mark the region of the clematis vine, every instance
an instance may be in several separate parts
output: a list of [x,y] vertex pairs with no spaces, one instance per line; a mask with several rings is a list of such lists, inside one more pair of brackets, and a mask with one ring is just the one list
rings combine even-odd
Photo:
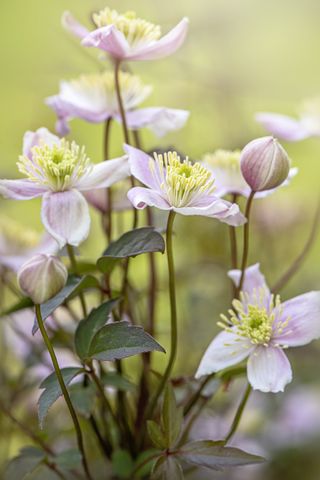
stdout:
[[283,114],[266,112],[260,112],[255,115],[255,119],[269,132],[281,139],[291,142],[300,141],[308,138],[320,136],[320,98],[316,98],[303,103],[300,114],[298,118],[291,117]]
[[96,28],[91,32],[77,21],[73,17],[69,12],[65,12],[63,16],[63,25],[76,36],[82,39],[82,45],[89,47],[95,47],[107,52],[117,61],[146,60],[156,60],[170,55],[179,49],[182,45],[186,37],[189,22],[187,18],[183,18],[170,32],[161,37],[161,29],[159,25],[156,25],[138,17],[135,12],[130,11],[120,15],[116,10],[106,7],[105,9],[93,14],[92,19]]
[[2,267],[16,273],[21,266],[21,265],[38,253],[51,254],[57,253],[58,249],[57,243],[49,234],[40,235],[35,231],[26,227],[6,216],[1,215],[0,220],[0,272]]
[[154,158],[133,147],[128,146],[124,147],[128,155],[132,175],[147,187],[135,187],[129,190],[128,197],[135,208],[142,209],[149,206],[186,215],[199,215],[216,218],[223,222],[236,226],[242,225],[246,220],[239,210],[239,206],[223,200],[214,195],[214,179],[209,171],[198,162],[193,164],[188,158],[182,161],[176,152],[170,152],[163,154],[154,154]]
[[[252,190],[243,177],[240,166],[241,152],[240,150],[236,150],[232,151],[228,150],[219,149],[214,152],[205,154],[202,158],[202,163],[212,174],[215,179],[215,195],[222,197],[229,195],[240,195],[248,198]],[[287,179],[279,187],[287,186],[292,178],[298,173],[298,168],[291,168]],[[274,192],[276,188],[255,193],[255,198],[263,198]]]
[[127,177],[129,172],[127,159],[125,156],[95,165],[90,160],[85,151],[84,147],[80,147],[74,142],[70,143],[53,135],[46,129],[40,129],[35,132],[27,132],[24,138],[23,154],[18,161],[18,169],[26,178],[15,180],[0,180],[0,192],[4,197],[19,200],[28,200],[42,196],[42,205],[41,216],[43,224],[50,235],[57,241],[60,248],[68,244],[76,247],[87,238],[90,228],[90,219],[88,205],[82,193],[95,189],[108,188],[113,184]]
[[[239,299],[233,301],[232,308],[229,312],[229,317],[222,315],[222,321],[218,324],[223,330],[210,344],[201,361],[196,374],[196,378],[219,371],[248,359],[247,364],[247,373],[249,382],[253,388],[265,392],[271,392],[276,393],[284,390],[285,386],[292,381],[292,373],[290,363],[284,351],[289,347],[303,346],[320,337],[320,291],[312,291],[284,302],[279,297],[272,294],[267,285],[264,277],[260,271],[258,263],[246,269],[242,292]],[[241,270],[233,270],[228,273],[237,287],[241,276]]]
[[[115,85],[113,72],[106,71],[98,74],[83,75],[74,80],[61,82],[59,94],[47,98],[46,102],[55,112],[58,118],[56,129],[59,135],[65,136],[69,131],[69,121],[76,117],[92,123],[100,123],[112,118],[121,122],[121,117]],[[119,80],[123,105],[126,115],[127,124],[130,129],[137,130],[144,127],[148,128],[160,137],[170,131],[182,128],[190,115],[188,111],[161,107],[152,107],[136,109],[152,92],[152,86],[144,85],[138,76],[125,72],[119,71]]]

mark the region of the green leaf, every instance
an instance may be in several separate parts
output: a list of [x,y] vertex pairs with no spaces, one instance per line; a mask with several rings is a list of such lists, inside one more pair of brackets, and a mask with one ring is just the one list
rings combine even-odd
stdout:
[[71,400],[74,407],[79,414],[85,418],[89,419],[90,416],[93,412],[95,405],[95,400],[97,392],[95,387],[92,383],[88,385],[84,386],[82,382],[69,386],[69,391]]
[[[164,253],[165,249],[165,243],[161,234],[152,227],[145,227],[137,229],[125,233],[117,240],[111,243],[102,256],[97,262],[98,268],[104,273],[110,272],[110,271],[114,266],[114,262],[118,260],[143,254],[153,252],[159,252]],[[114,261],[110,262],[110,259]]]
[[138,467],[145,462],[150,458],[152,459],[146,463],[136,472],[135,476],[138,478],[145,478],[145,477],[149,478],[153,466],[155,462],[155,456],[157,455],[161,455],[160,451],[156,449],[148,449],[138,455],[138,457],[136,458],[133,470],[135,471],[137,467]]
[[224,467],[232,467],[261,463],[265,460],[260,456],[252,455],[239,449],[231,447],[226,447],[222,445],[222,442],[217,442],[209,440],[202,441],[197,441],[189,443],[179,448],[178,457],[185,461],[185,462],[215,470],[220,470]]
[[177,458],[171,455],[165,456],[159,458],[156,463],[153,469],[152,474],[152,480],[183,480],[184,478],[183,471],[182,467]]
[[147,423],[147,428],[148,434],[152,442],[155,446],[161,450],[165,450],[167,446],[167,440],[161,428],[156,422],[152,420],[148,420]]
[[[41,309],[42,319],[45,320],[61,305],[66,301],[71,299],[78,295],[82,291],[89,288],[93,288],[99,286],[98,280],[94,277],[90,276],[80,277],[73,276],[69,276],[66,286],[54,297],[47,302],[41,305]],[[38,325],[36,319],[32,331],[33,336],[38,330]]]
[[129,380],[125,377],[116,372],[103,372],[101,378],[103,385],[116,388],[117,390],[124,391],[132,391],[136,389],[136,385]]
[[115,451],[112,455],[112,468],[113,472],[118,478],[123,479],[131,479],[131,473],[134,467],[134,463],[132,458],[128,450],[120,449]]
[[[43,426],[44,420],[47,414],[49,409],[53,404],[62,394],[58,379],[54,371],[53,373],[46,378],[41,384],[39,388],[44,390],[41,395],[39,399],[38,406],[38,413],[40,428],[44,427]],[[67,385],[78,375],[84,371],[82,368],[76,367],[67,367],[62,369],[61,368],[61,372],[65,383]]]
[[76,351],[81,360],[85,360],[89,357],[89,353],[92,340],[97,332],[105,325],[112,310],[118,303],[118,299],[113,299],[115,300],[110,300],[102,304],[97,308],[92,310],[88,317],[80,322],[77,328],[75,335],[75,345]]
[[166,352],[148,333],[144,331],[142,327],[128,325],[130,324],[122,321],[120,322],[112,323],[105,326],[97,332],[91,343],[89,355],[92,358],[103,361],[110,361],[123,358],[142,353],[152,351]]
[[19,455],[11,460],[6,469],[4,475],[4,480],[24,480],[41,464],[45,457],[43,451],[37,448],[33,447],[25,447],[20,451]]
[[81,454],[78,449],[69,449],[52,458],[52,462],[60,468],[63,469],[69,470],[75,468],[76,468],[81,465],[82,458]]
[[161,420],[162,428],[164,434],[166,439],[166,447],[169,448],[173,446],[178,439],[179,435],[180,435],[183,418],[183,407],[177,407],[174,391],[171,384],[168,384],[165,391],[163,403]]

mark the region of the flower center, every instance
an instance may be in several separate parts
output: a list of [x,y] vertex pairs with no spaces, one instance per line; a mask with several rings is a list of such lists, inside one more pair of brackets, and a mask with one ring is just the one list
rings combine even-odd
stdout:
[[38,233],[32,230],[25,227],[9,218],[5,216],[0,216],[0,250],[2,254],[7,255],[21,254],[25,250],[30,249],[37,246],[38,242],[39,244],[40,237]]
[[107,7],[103,10],[93,15],[93,20],[98,28],[113,24],[121,32],[122,32],[128,42],[133,48],[143,43],[149,43],[158,40],[161,35],[161,31],[160,26],[154,24],[137,17],[135,12],[129,11],[123,14],[119,14],[118,12]]
[[219,149],[213,153],[209,153],[203,156],[202,161],[214,169],[218,168],[232,172],[240,173],[240,150],[231,151]]
[[249,296],[242,292],[240,296],[240,300],[235,299],[232,303],[233,309],[229,310],[230,317],[221,314],[222,321],[217,324],[226,331],[234,333],[238,336],[248,338],[252,344],[268,346],[272,338],[275,333],[280,334],[288,324],[289,318],[282,320],[281,316],[282,312],[281,301],[279,296],[271,295],[267,302],[266,299],[266,291],[261,288],[258,292],[254,292],[252,299],[253,304],[248,304]]
[[210,172],[199,163],[192,163],[187,158],[181,162],[178,152],[168,152],[164,154],[154,154],[155,162],[150,159],[150,168],[156,178],[157,177],[156,166],[157,165],[162,190],[167,194],[170,204],[175,207],[180,207],[187,206],[192,201],[194,201],[205,193],[210,194],[214,189],[213,185],[214,181]]
[[44,144],[32,147],[32,159],[22,155],[17,163],[19,171],[28,177],[32,181],[38,184],[46,186],[55,191],[63,191],[72,188],[80,178],[90,171],[92,167],[90,160],[86,155],[84,147],[80,147],[74,142],[70,143],[62,139],[60,143],[55,144],[51,146]]
[[[84,102],[85,106],[95,106],[100,110],[107,109],[114,113],[118,113],[118,104],[115,87],[114,76],[114,72],[106,72],[99,74],[95,74],[83,75],[78,78],[65,83],[66,86],[62,92],[68,100],[69,95],[76,96],[77,100]],[[145,100],[151,93],[152,87],[148,85],[144,85],[139,77],[126,72],[120,71],[119,76],[120,85],[123,103],[126,110],[133,109]]]

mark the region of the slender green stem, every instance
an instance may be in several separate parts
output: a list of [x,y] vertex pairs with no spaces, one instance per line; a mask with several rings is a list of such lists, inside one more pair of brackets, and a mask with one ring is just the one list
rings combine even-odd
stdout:
[[170,376],[175,362],[177,351],[178,332],[177,323],[176,291],[175,282],[175,274],[173,252],[173,244],[172,240],[173,234],[173,225],[176,212],[170,211],[168,218],[166,236],[167,259],[169,279],[169,291],[171,315],[171,348],[169,362],[156,391],[146,411],[145,418],[151,418],[152,416],[158,400],[161,395]]
[[125,143],[128,144],[130,143],[129,136],[129,131],[127,125],[126,116],[124,107],[121,93],[120,80],[119,75],[121,70],[120,69],[121,62],[117,60],[115,62],[115,86],[118,104],[120,114],[124,137]]
[[45,328],[44,323],[42,318],[40,305],[36,305],[35,307],[37,322],[45,344],[48,351],[50,355],[59,384],[63,395],[71,416],[75,429],[77,438],[78,448],[81,453],[82,457],[82,464],[88,480],[92,480],[85,454],[83,439],[80,424],[78,419],[63,378],[55,352]]
[[[74,250],[74,246],[67,244],[67,250],[71,265],[73,271],[76,275],[78,274],[78,270],[76,258]],[[83,316],[87,318],[87,309],[85,299],[83,292],[79,292],[79,297],[81,304],[83,312]]]
[[244,393],[244,395],[241,401],[237,410],[229,432],[225,438],[225,443],[228,443],[229,441],[235,433],[238,427],[241,420],[242,416],[243,413],[248,400],[251,392],[251,386],[252,385],[248,384]]
[[279,293],[299,269],[302,265],[317,237],[320,221],[320,197],[314,218],[312,223],[312,227],[309,236],[301,253],[297,257],[285,273],[281,277],[271,289],[275,293]]
[[200,384],[198,388],[191,397],[184,408],[184,416],[187,416],[194,406],[198,401],[204,389],[211,379],[213,378],[215,374],[214,374],[207,376]]
[[107,410],[110,414],[116,426],[117,424],[118,426],[118,420],[114,413],[112,408],[106,395],[103,387],[92,366],[90,366],[90,369],[89,374],[97,387],[98,390],[100,394],[102,400]]
[[255,193],[252,191],[249,196],[247,202],[245,214],[247,221],[244,226],[243,247],[243,251],[241,269],[241,275],[239,285],[237,289],[237,297],[242,289],[244,281],[246,267],[247,267],[248,258],[249,250],[249,240],[250,218],[251,210]]
[[[111,187],[106,189],[107,208],[105,217],[106,223],[105,228],[108,241],[110,244],[112,237],[112,191]],[[105,124],[104,139],[104,161],[107,161],[109,159],[110,139],[110,135],[112,122],[112,118],[108,118]]]
[[[232,269],[237,269],[238,267],[238,251],[237,244],[236,227],[232,226],[229,227],[230,240],[231,260],[231,265]],[[232,203],[237,203],[238,196],[237,194],[233,194],[231,200]]]

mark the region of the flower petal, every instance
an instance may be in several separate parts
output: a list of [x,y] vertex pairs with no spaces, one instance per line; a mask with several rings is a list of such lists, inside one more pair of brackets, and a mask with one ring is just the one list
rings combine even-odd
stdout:
[[[91,102],[91,105],[85,106],[81,105],[76,103],[77,99],[74,97],[72,102],[67,100],[61,95],[55,95],[47,98],[45,102],[48,106],[54,110],[57,116],[61,120],[70,120],[74,118],[79,118],[92,123],[100,123],[104,121],[111,116],[111,113],[101,109],[103,105],[100,105],[95,111],[94,106],[95,108],[94,102]],[[79,97],[79,103],[80,103],[82,97]]]
[[130,170],[127,156],[123,156],[118,158],[110,160],[105,161],[95,165],[94,166],[90,173],[81,178],[77,183],[76,188],[81,191],[85,191],[93,189],[108,188],[113,184],[128,177],[130,174]]
[[188,18],[183,18],[173,29],[159,40],[151,43],[152,44],[143,45],[133,50],[127,57],[127,59],[134,60],[153,60],[162,58],[170,55],[176,51],[181,47],[185,40],[187,34],[189,22]]
[[299,141],[312,136],[311,132],[303,125],[301,121],[295,119],[284,115],[273,113],[262,112],[256,114],[255,119],[269,132],[281,139],[289,141]]
[[88,236],[90,228],[90,220],[88,204],[82,194],[76,190],[71,190],[60,192],[48,192],[43,196],[42,210],[41,214],[43,223],[47,231],[55,238],[58,243],[61,249],[67,244],[77,246],[83,242]]
[[86,36],[82,39],[82,45],[89,47],[95,47],[103,50],[108,52],[111,56],[119,60],[122,60],[128,58],[128,53],[130,49],[129,45],[124,36],[120,31],[118,31],[114,25],[109,25],[97,29],[91,32]]
[[76,36],[82,39],[83,38],[88,35],[89,31],[88,29],[81,24],[74,18],[70,12],[66,11],[65,11],[62,16],[62,26]]
[[216,336],[207,349],[202,358],[195,376],[197,378],[219,371],[239,363],[249,356],[253,352],[256,347],[252,345],[248,339],[240,337],[230,332],[223,331]]
[[[108,198],[104,189],[95,189],[84,192],[84,196],[89,203],[91,205],[102,213],[106,213],[108,210]],[[112,190],[112,207],[113,211],[123,211],[132,209],[132,206],[126,195],[128,189],[126,187],[126,191],[115,189]]]
[[27,131],[24,136],[23,141],[23,155],[27,156],[27,157],[31,158],[31,148],[41,143],[45,143],[49,146],[53,146],[55,144],[60,144],[60,138],[53,134],[46,128],[42,127],[35,131]]
[[163,107],[151,107],[129,111],[126,115],[128,127],[134,130],[146,127],[155,133],[159,137],[165,136],[168,132],[182,128],[185,124],[189,116],[189,112],[185,110],[174,109],[170,109]]
[[[161,180],[159,174],[156,178],[155,176],[158,172],[158,167],[154,159],[144,152],[143,151],[125,144],[124,148],[126,152],[129,156],[129,162],[130,168],[132,175],[142,183],[152,189],[160,190]],[[150,162],[154,162],[154,172],[151,171],[150,166]]]
[[[262,288],[270,295],[270,291],[265,280],[265,276],[261,273],[260,269],[260,265],[261,264],[257,263],[247,268],[246,267],[242,291],[250,295]],[[241,270],[230,270],[228,273],[229,278],[232,280],[236,287],[238,287],[240,282],[241,274]]]
[[312,291],[294,298],[283,303],[282,306],[282,312],[281,317],[283,322],[289,319],[287,327],[284,328],[282,333],[274,336],[274,341],[282,345],[295,346],[300,346],[308,344],[315,339],[320,338],[320,291]]
[[276,393],[284,390],[284,388],[292,379],[292,372],[289,360],[281,348],[275,347],[267,347],[259,346],[249,357],[247,368],[248,378],[249,382],[254,389],[264,392],[269,392]]
[[167,202],[157,191],[142,187],[134,187],[129,190],[128,194],[128,198],[135,208],[139,209],[143,209],[147,206],[154,207],[164,210],[171,210],[172,207]]
[[26,179],[16,180],[5,180],[0,180],[0,194],[7,198],[19,200],[26,200],[39,197],[43,195],[47,190],[45,187],[38,185],[30,180]]
[[215,218],[221,221],[230,225],[237,226],[243,225],[246,221],[245,217],[242,214],[239,209],[238,205],[228,202],[219,198],[214,197],[210,196],[206,197],[205,196],[200,200],[202,201],[198,200],[196,204],[193,206],[177,208],[174,208],[174,211],[183,215],[197,215],[206,216],[211,218]]

